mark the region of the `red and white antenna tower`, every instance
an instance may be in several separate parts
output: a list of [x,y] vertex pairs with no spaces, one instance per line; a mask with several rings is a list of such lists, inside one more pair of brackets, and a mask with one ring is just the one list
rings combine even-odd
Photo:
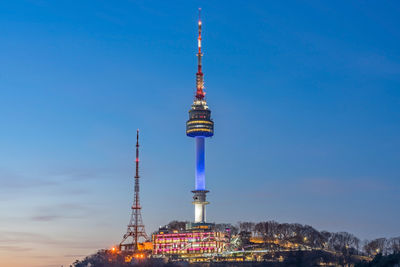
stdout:
[[[123,239],[120,244],[120,250],[133,251],[138,250],[139,239],[143,239],[143,241],[148,241],[149,239],[145,231],[145,228],[142,219],[141,213],[141,209],[139,195],[139,177],[140,179],[139,172],[139,130],[137,130],[136,155],[136,173],[135,177],[134,198],[133,204],[131,208],[132,210],[130,221],[128,225],[126,234],[123,237]],[[127,240],[132,239],[131,242]]]
[[202,62],[201,62],[203,54],[202,55],[201,44],[202,39],[201,32],[202,23],[201,18],[201,8],[199,8],[198,30],[198,51],[197,55],[198,59],[198,70],[196,74],[196,99],[202,100],[205,96],[204,87],[204,79],[202,71]]

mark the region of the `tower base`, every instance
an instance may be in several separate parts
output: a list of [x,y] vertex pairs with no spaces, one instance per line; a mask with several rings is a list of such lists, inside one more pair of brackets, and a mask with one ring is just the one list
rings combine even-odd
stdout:
[[205,206],[210,203],[206,201],[206,194],[210,191],[206,190],[195,190],[191,192],[194,193],[193,199],[195,200],[191,203],[195,205],[195,218],[194,222],[197,223],[205,223],[206,221],[206,213]]

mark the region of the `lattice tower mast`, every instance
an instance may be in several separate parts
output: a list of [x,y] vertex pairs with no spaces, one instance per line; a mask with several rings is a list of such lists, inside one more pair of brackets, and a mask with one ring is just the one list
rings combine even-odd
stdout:
[[[148,241],[149,239],[145,231],[145,227],[142,220],[141,211],[140,201],[139,194],[139,177],[140,179],[139,172],[139,130],[137,130],[136,155],[136,161],[135,159],[136,167],[135,179],[134,194],[134,199],[133,204],[131,208],[132,210],[130,221],[127,227],[127,231],[122,240],[120,244],[120,250],[129,250],[134,251],[138,250],[139,239],[143,239],[144,241]],[[132,242],[127,242],[130,237],[132,238]]]

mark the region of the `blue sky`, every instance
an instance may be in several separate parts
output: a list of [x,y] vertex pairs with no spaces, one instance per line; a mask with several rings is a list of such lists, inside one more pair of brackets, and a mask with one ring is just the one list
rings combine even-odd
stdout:
[[273,2],[269,1],[32,1],[2,1],[0,8],[0,258],[10,266],[57,266],[69,264],[76,258],[119,242],[129,220],[133,187],[135,131],[141,129],[141,161],[143,217],[148,233],[173,219],[193,220],[192,191],[194,184],[194,140],[185,136],[185,124],[195,88],[197,7],[203,8],[203,68],[208,102],[215,122],[215,136],[206,142],[206,181],[209,192],[208,221],[225,222],[272,220],[308,224],[320,230],[351,232],[362,238],[399,236],[400,168],[400,43],[399,20],[400,4],[396,2],[302,1]]

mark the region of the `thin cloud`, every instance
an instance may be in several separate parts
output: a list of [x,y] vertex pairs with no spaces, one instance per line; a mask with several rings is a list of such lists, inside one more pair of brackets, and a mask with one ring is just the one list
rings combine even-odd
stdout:
[[[94,210],[84,205],[73,203],[64,203],[62,204],[58,204],[50,206],[38,208],[34,215],[30,217],[30,220],[38,222],[47,222],[64,219],[79,219],[86,218]],[[62,211],[62,213],[59,212]]]
[[0,231],[0,243],[27,243],[34,242],[32,243],[39,242],[37,243],[46,242],[52,243],[55,240],[53,240],[45,235],[41,234],[34,233],[28,232],[8,231]]
[[64,257],[71,258],[71,257],[74,258],[85,257],[88,255],[78,254],[66,254],[68,255],[64,255]]
[[4,249],[11,249],[13,247],[25,248],[20,245],[23,244],[32,244],[36,246],[39,244],[49,246],[49,245],[63,248],[94,249],[98,248],[98,241],[94,240],[79,240],[55,239],[49,236],[42,234],[28,232],[6,231],[0,231],[0,247],[4,247]]
[[35,216],[31,217],[31,220],[36,221],[40,221],[47,222],[56,220],[63,217],[56,215],[43,215],[41,216]]
[[0,169],[0,190],[4,190],[11,189],[15,188],[20,190],[27,188],[49,186],[55,186],[63,184],[64,182],[79,181],[98,179],[106,178],[110,176],[113,172],[112,170],[100,169],[69,168],[61,168],[54,170],[49,170],[45,172],[26,175],[4,169]]
[[57,185],[58,184],[54,181],[49,180],[41,178],[37,178],[27,177],[23,175],[3,170],[0,170],[0,190],[6,192],[10,189],[21,189],[34,187],[49,186]]
[[375,180],[366,178],[367,179],[350,179],[328,178],[311,178],[302,180],[300,185],[299,185],[302,190],[309,193],[326,195],[327,194],[334,195],[347,194],[353,192],[388,192],[394,189],[393,187],[380,181]]
[[24,252],[34,250],[31,248],[18,246],[4,245],[0,245],[0,251],[4,251],[7,252],[11,251]]
[[61,168],[50,170],[42,175],[49,177],[62,181],[80,181],[98,179],[106,178],[113,174],[116,170],[111,170],[104,168],[94,168],[96,167],[85,169],[87,168],[79,168],[73,167],[69,168]]

